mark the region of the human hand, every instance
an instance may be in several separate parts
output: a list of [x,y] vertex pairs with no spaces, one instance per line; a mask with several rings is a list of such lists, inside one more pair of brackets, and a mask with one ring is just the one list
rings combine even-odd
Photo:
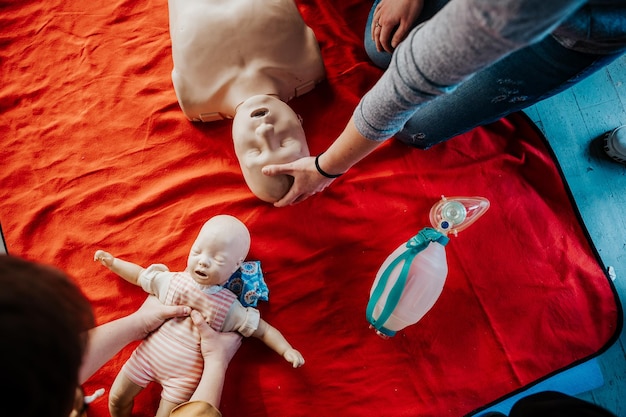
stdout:
[[371,29],[371,34],[374,41],[379,52],[385,51],[392,53],[399,43],[406,38],[416,20],[420,14],[423,8],[424,0],[381,0],[374,11]]
[[334,180],[322,176],[317,170],[315,166],[315,157],[304,157],[292,162],[284,164],[268,165],[262,168],[263,174],[273,176],[283,174],[289,175],[293,177],[294,181],[290,189],[281,199],[274,203],[274,207],[285,207],[285,206],[298,203],[315,194],[324,190]]
[[304,359],[301,353],[295,349],[291,348],[289,348],[284,352],[283,356],[286,360],[292,364],[293,368],[297,368],[301,366],[305,363]]
[[146,299],[142,305],[132,316],[139,321],[141,331],[144,337],[162,325],[163,322],[171,318],[188,316],[191,312],[191,308],[186,306],[173,305],[166,305],[160,302],[157,297],[150,295]]
[[94,255],[94,261],[98,261],[99,262],[103,265],[110,268],[112,265],[115,258],[109,253],[102,250],[97,250]]
[[208,324],[200,312],[194,309],[191,313],[192,320],[198,329],[201,337],[201,350],[205,362],[210,361],[221,361],[224,365],[228,364],[238,349],[241,345],[242,337],[239,333],[233,332],[217,332]]

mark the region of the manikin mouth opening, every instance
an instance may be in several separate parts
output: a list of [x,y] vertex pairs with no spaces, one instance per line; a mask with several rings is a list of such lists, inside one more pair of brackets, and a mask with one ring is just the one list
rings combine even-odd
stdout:
[[208,276],[207,274],[201,271],[197,271],[199,270],[195,271],[196,274],[205,278]]
[[266,116],[268,113],[269,115],[269,110],[266,108],[260,108],[262,109],[258,109],[252,112],[250,116],[253,118],[260,118]]

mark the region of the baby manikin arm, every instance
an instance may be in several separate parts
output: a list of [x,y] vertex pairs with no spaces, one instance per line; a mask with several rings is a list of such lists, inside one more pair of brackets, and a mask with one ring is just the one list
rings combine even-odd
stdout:
[[304,365],[304,360],[300,352],[293,348],[280,332],[261,318],[258,310],[250,307],[244,307],[238,302],[234,302],[227,316],[223,327],[223,331],[237,331],[246,337],[253,336],[263,341],[266,345],[279,354],[286,360],[291,363],[294,368]]
[[304,359],[301,353],[292,347],[282,334],[282,333],[261,318],[257,331],[252,335],[263,341],[268,346],[282,356],[286,360],[291,363],[294,368],[301,367],[304,363]]
[[243,337],[248,337],[252,336],[259,326],[260,318],[260,313],[257,309],[249,307],[244,307],[240,302],[235,302],[231,307],[226,317],[222,331],[228,332],[229,331],[238,331]]

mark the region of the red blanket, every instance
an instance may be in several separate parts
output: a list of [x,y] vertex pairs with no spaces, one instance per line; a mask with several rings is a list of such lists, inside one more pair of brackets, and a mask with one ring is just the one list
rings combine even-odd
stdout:
[[[221,408],[226,416],[460,416],[604,349],[617,330],[619,308],[611,285],[597,261],[550,154],[534,127],[521,115],[512,116],[427,151],[418,151],[391,140],[321,193],[296,206],[279,209],[255,199],[243,181],[230,140],[230,123],[193,124],[186,120],[178,107],[170,80],[171,62],[166,1],[27,0],[0,3],[2,32],[0,100],[1,158],[0,217],[10,253],[63,268],[73,276],[91,300],[100,323],[131,313],[146,298],[144,293],[91,260],[98,247],[140,264],[165,263],[173,270],[183,270],[190,245],[204,220],[216,214],[233,214],[245,222],[253,235],[249,260],[260,260],[270,289],[269,302],[260,304],[261,316],[281,330],[308,362],[296,370],[259,341],[246,339],[229,368]],[[394,248],[428,224],[428,210],[443,195],[482,195],[491,201],[490,211],[447,245],[449,276],[439,301],[421,321],[384,341],[369,330],[364,311],[377,268]],[[322,151],[339,134],[361,96],[381,74],[368,62],[361,43],[370,1],[299,0],[300,11],[319,39],[328,75],[328,80],[292,104],[303,117],[312,155]],[[86,384],[87,392],[109,385],[132,349],[130,345]],[[137,397],[136,416],[152,416],[158,403],[159,387],[152,386]],[[92,405],[90,416],[107,416],[106,397]]]

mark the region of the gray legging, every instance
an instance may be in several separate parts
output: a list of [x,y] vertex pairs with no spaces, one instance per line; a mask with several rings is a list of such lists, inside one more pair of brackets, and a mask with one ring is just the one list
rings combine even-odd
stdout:
[[[622,54],[604,55],[587,54],[565,48],[550,35],[541,41],[517,51],[478,72],[450,93],[438,97],[421,106],[395,137],[403,142],[421,149],[425,149],[482,125],[493,122],[509,114],[523,109],[567,89],[618,58]],[[377,51],[371,36],[372,15],[380,0],[376,0],[371,10],[365,30],[365,48],[368,55],[375,64],[383,69],[387,68],[391,59],[391,54]],[[449,1],[443,0],[426,0],[423,11],[415,24],[416,25],[429,19]]]

